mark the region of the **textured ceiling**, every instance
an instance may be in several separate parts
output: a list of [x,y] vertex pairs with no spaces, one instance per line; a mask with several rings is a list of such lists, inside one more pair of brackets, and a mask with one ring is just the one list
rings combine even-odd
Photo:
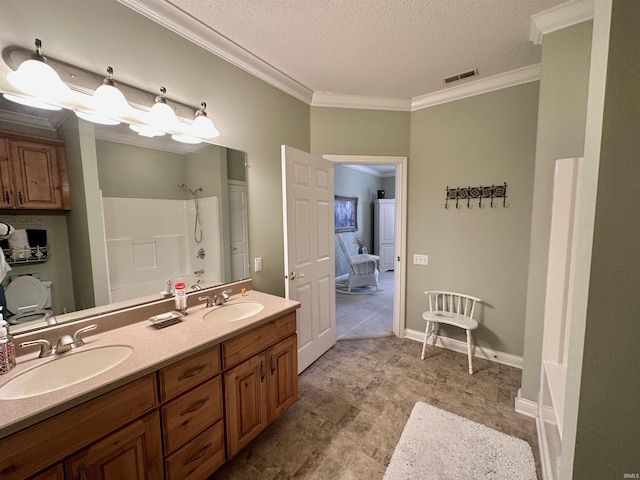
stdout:
[[[481,79],[540,63],[541,47],[529,42],[530,16],[560,4],[560,0],[170,0],[172,4],[283,73],[315,92],[386,97],[411,98],[448,88],[441,81],[446,77],[478,67]],[[474,80],[467,79],[450,85],[457,85]]]

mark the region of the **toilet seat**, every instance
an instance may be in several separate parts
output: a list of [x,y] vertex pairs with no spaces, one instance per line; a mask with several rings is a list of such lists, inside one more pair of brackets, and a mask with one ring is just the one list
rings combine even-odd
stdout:
[[14,279],[6,288],[5,293],[8,312],[15,314],[6,319],[11,324],[16,324],[36,320],[46,319],[52,315],[52,310],[42,310],[47,303],[48,297],[47,291],[44,285],[36,278],[32,276],[26,275]]

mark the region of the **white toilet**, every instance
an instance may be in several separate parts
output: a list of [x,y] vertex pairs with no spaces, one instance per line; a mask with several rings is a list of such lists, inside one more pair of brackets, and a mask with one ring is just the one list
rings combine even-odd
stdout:
[[23,275],[13,279],[5,289],[5,294],[8,312],[12,315],[7,318],[8,324],[15,325],[38,320],[46,320],[53,315],[51,308],[51,281],[41,281],[33,276],[27,275]]

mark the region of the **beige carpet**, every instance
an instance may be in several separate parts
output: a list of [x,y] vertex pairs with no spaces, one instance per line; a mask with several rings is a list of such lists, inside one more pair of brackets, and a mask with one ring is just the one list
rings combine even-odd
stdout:
[[392,327],[393,323],[394,272],[380,272],[379,279],[379,285],[380,291],[370,288],[352,289],[351,293],[346,293],[338,281],[336,283],[336,331],[338,340],[364,338],[373,338],[393,335]]
[[406,480],[411,479],[434,480],[536,480],[536,469],[533,455],[530,445],[525,441],[498,431],[423,402],[417,402],[414,407],[400,438],[384,476],[384,480]]

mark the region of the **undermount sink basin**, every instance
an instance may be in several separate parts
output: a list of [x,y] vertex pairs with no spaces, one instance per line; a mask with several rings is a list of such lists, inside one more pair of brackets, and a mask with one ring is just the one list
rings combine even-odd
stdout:
[[107,346],[65,354],[54,360],[20,374],[0,388],[0,399],[21,399],[51,392],[75,384],[104,372],[114,367],[129,357],[133,351],[132,347],[124,346]]
[[255,302],[241,302],[243,303],[228,304],[220,306],[208,313],[203,317],[203,321],[232,322],[244,319],[254,315],[265,309],[263,304]]

